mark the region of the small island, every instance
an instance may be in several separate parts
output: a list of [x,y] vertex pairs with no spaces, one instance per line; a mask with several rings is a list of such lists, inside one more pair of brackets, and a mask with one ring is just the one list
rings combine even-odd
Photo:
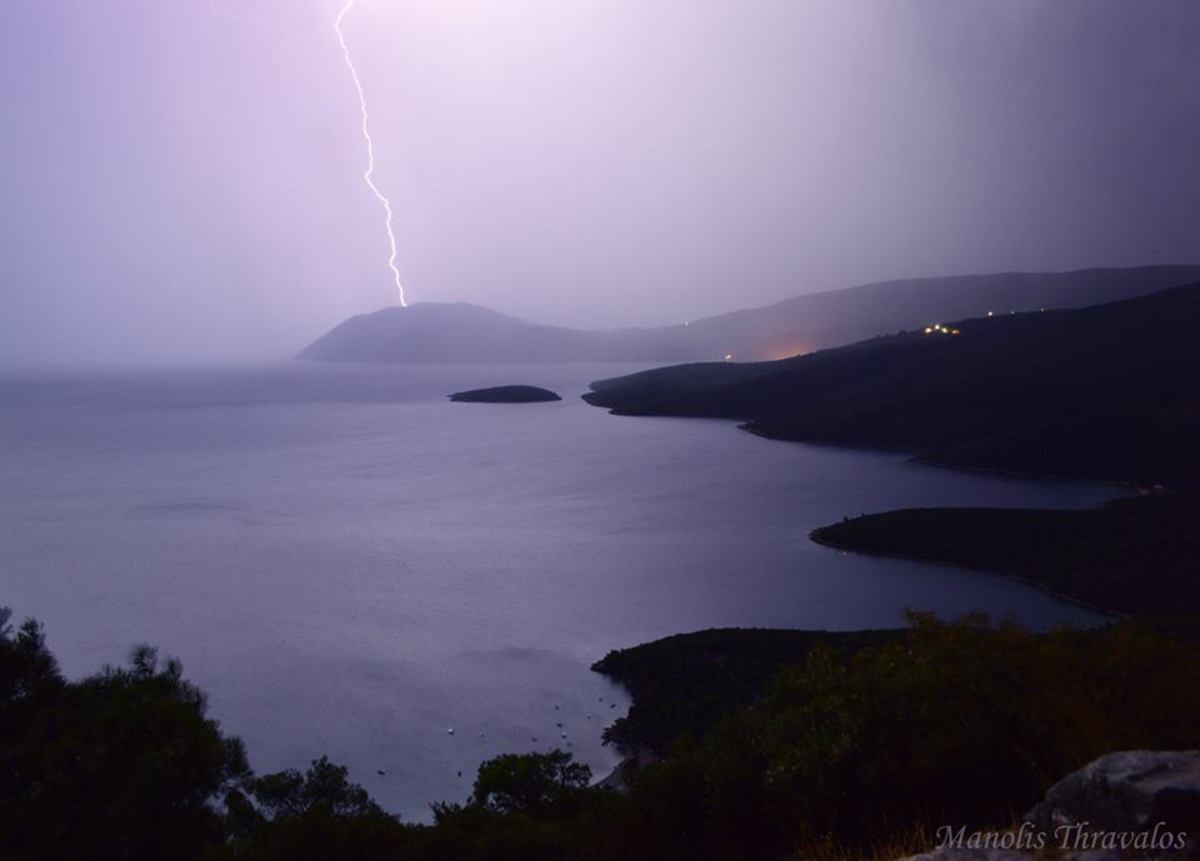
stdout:
[[530,385],[509,385],[457,392],[448,396],[452,402],[498,403],[528,403],[562,401],[561,397],[553,391]]

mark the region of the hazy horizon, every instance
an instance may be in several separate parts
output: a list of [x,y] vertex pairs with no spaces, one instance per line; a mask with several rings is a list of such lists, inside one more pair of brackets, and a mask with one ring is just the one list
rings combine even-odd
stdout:
[[[344,26],[370,107],[379,185],[393,203],[400,267],[411,302],[471,302],[538,322],[593,328],[672,323],[866,282],[939,275],[1200,262],[1200,55],[1200,6],[1185,0],[1098,3],[1079,0],[980,0],[976,2],[607,2],[417,3],[358,0]],[[356,97],[332,27],[340,0],[189,0],[185,2],[47,0],[0,11],[11,46],[0,59],[5,133],[0,140],[0,178],[7,192],[0,241],[0,365],[230,361],[287,357],[347,317],[394,302],[380,209],[360,178],[366,163]]]

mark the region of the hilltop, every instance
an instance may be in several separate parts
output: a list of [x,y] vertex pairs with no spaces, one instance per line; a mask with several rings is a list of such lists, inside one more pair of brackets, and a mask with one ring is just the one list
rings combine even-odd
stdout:
[[302,351],[299,358],[326,361],[373,362],[468,362],[627,361],[666,362],[695,358],[687,351],[650,338],[641,330],[599,332],[535,324],[477,305],[462,303],[417,303],[406,308],[394,307],[350,318]]

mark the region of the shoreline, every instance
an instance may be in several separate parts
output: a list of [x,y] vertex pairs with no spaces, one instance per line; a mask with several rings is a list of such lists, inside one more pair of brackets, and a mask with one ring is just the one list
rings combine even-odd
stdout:
[[633,752],[627,753],[623,752],[622,759],[606,775],[592,783],[592,787],[607,789],[624,794],[630,790],[628,779],[629,772],[639,770],[649,765],[657,763],[661,760],[645,748],[639,748]]
[[1101,485],[1125,492],[1113,498],[1122,498],[1134,495],[1137,489],[1133,483],[1123,480],[1058,473],[958,464],[937,460],[935,455],[922,454],[919,449],[905,445],[890,445],[883,443],[858,443],[816,439],[806,439],[775,434],[753,426],[752,422],[741,419],[733,419],[740,422],[737,429],[761,438],[775,441],[862,452],[874,452],[882,454],[908,454],[907,462],[916,465],[963,473],[1019,480],[1029,480]]
[[819,527],[810,532],[808,537],[813,543],[829,549],[855,553],[866,557],[907,561],[970,572],[996,575],[1035,589],[1052,598],[1095,613],[1106,618],[1108,623],[1120,621],[1130,618],[1130,613],[1114,609],[1103,607],[1046,587],[1035,581],[1014,572],[980,566],[974,566],[908,554],[877,552],[859,548],[850,543],[843,543],[822,537],[818,534],[829,527]]

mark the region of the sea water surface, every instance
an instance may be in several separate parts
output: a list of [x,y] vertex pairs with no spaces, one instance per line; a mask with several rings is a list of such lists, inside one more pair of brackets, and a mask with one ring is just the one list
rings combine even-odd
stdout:
[[[79,676],[124,659],[132,645],[146,641],[183,660],[186,675],[209,694],[210,713],[246,742],[257,771],[303,766],[323,753],[346,765],[382,804],[410,819],[428,819],[428,801],[465,799],[479,761],[499,753],[567,746],[600,775],[617,760],[599,734],[629,703],[622,691],[588,669],[606,651],[680,632],[724,625],[843,629],[897,625],[906,608],[930,609],[950,618],[972,609],[1011,614],[1030,625],[1096,621],[1090,613],[999,577],[921,564],[848,555],[811,543],[808,531],[847,515],[920,505],[1088,506],[1115,494],[1112,487],[985,477],[920,467],[903,457],[764,440],[719,421],[615,417],[578,400],[590,380],[636,370],[627,366],[342,366],[295,363],[260,369],[0,375],[0,604],[45,623],[50,646],[69,675]],[[555,389],[562,403],[511,405],[453,404],[444,399],[452,390],[521,382]]]

